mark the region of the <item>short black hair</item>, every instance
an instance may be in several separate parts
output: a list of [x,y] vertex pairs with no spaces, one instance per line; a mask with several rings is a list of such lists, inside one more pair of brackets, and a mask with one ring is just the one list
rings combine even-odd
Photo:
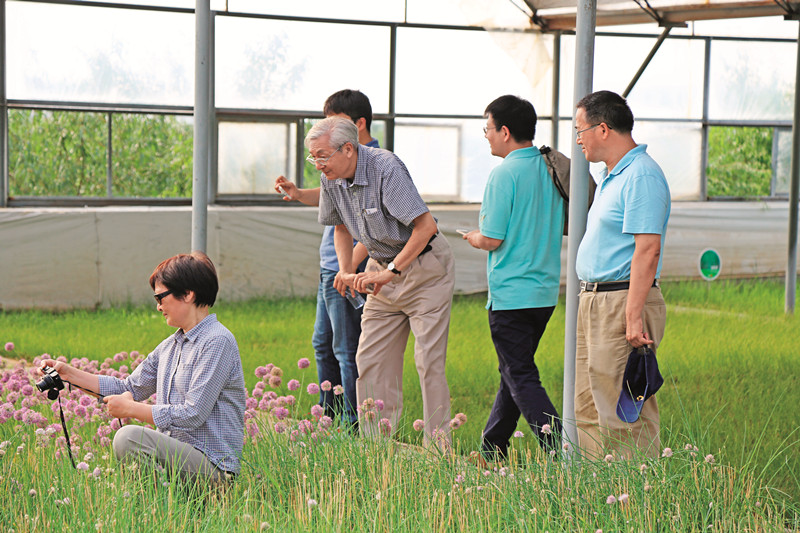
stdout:
[[526,100],[514,95],[505,95],[496,99],[488,105],[484,113],[484,117],[491,116],[498,131],[502,126],[506,126],[512,136],[517,142],[532,141],[535,135],[537,116],[534,108],[532,104]]
[[160,283],[173,292],[173,296],[180,297],[184,296],[191,290],[195,296],[194,305],[198,307],[203,306],[213,306],[218,292],[218,280],[216,270],[210,258],[204,253],[200,251],[196,251],[190,254],[179,254],[163,261],[155,268],[149,279],[150,287],[155,289],[156,283]]
[[366,95],[358,90],[344,89],[332,94],[326,99],[323,109],[323,113],[327,116],[343,113],[350,117],[353,122],[357,122],[360,118],[365,118],[366,129],[369,133],[372,121],[372,110],[370,101]]
[[625,133],[631,133],[634,123],[634,118],[631,110],[627,103],[626,99],[614,92],[604,90],[592,93],[582,98],[575,107],[584,109],[587,123],[593,124],[606,123],[610,129]]

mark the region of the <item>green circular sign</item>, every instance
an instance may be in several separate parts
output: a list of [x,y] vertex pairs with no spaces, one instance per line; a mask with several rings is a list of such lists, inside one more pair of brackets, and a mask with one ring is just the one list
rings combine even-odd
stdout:
[[698,267],[701,275],[706,281],[711,281],[717,278],[721,272],[721,258],[717,251],[711,249],[707,249],[700,253]]

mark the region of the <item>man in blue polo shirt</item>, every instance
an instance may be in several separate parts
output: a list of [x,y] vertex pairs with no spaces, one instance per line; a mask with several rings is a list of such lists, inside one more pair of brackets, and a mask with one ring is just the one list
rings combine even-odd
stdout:
[[506,457],[509,441],[515,430],[521,413],[544,450],[558,447],[561,427],[557,411],[542,385],[534,357],[540,339],[558,301],[560,281],[560,257],[565,206],[550,177],[543,156],[533,145],[537,117],[532,104],[518,97],[506,94],[489,104],[484,114],[487,121],[484,131],[493,155],[504,158],[503,162],[492,171],[486,186],[480,213],[479,228],[463,236],[473,247],[488,251],[487,274],[489,289],[487,308],[491,333],[499,361],[500,385],[483,435],[482,452],[485,459],[496,460]]
[[647,145],[637,145],[632,138],[633,115],[624,98],[610,91],[599,91],[584,97],[577,105],[575,121],[577,140],[587,160],[606,163],[588,218],[586,231],[577,253],[576,270],[581,283],[577,329],[575,408],[581,452],[589,458],[601,458],[607,453],[630,458],[637,449],[650,456],[657,455],[660,447],[658,406],[654,395],[644,402],[639,419],[631,424],[621,420],[616,413],[616,405],[621,391],[623,374],[631,349],[646,346],[655,350],[663,337],[666,318],[665,304],[657,283],[661,270],[661,260],[671,203],[669,187],[660,166],[646,153]]

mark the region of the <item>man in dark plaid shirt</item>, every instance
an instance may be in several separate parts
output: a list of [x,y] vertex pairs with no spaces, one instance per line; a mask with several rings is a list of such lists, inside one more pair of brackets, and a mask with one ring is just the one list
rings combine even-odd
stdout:
[[[320,224],[335,226],[334,240],[340,268],[333,285],[341,292],[354,289],[368,294],[362,319],[362,330],[356,359],[358,368],[357,393],[359,404],[368,398],[384,401],[384,411],[378,415],[362,409],[361,428],[366,435],[375,435],[378,429],[378,418],[386,417],[391,427],[380,426],[384,434],[396,429],[402,410],[402,381],[403,357],[410,329],[415,335],[415,359],[422,389],[426,444],[432,442],[445,449],[449,446],[450,399],[445,373],[446,351],[454,278],[454,260],[450,247],[418,192],[405,166],[397,156],[388,151],[359,145],[357,129],[351,121],[338,117],[331,117],[317,123],[305,137],[311,160],[322,172],[319,219]],[[355,267],[367,253],[370,257],[365,272],[356,274]],[[362,244],[353,249],[353,237]]]

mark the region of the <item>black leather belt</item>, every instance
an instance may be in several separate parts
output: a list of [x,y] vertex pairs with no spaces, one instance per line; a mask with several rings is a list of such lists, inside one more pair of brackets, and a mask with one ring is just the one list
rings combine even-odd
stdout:
[[418,257],[426,253],[432,249],[431,242],[435,239],[438,234],[438,231],[436,234],[432,235],[428,242],[424,248],[418,255]]
[[[592,282],[580,281],[580,290],[588,292],[599,292],[612,291],[625,290],[629,289],[630,283],[629,281],[608,282]],[[659,287],[658,280],[654,280],[652,286],[653,287]]]

